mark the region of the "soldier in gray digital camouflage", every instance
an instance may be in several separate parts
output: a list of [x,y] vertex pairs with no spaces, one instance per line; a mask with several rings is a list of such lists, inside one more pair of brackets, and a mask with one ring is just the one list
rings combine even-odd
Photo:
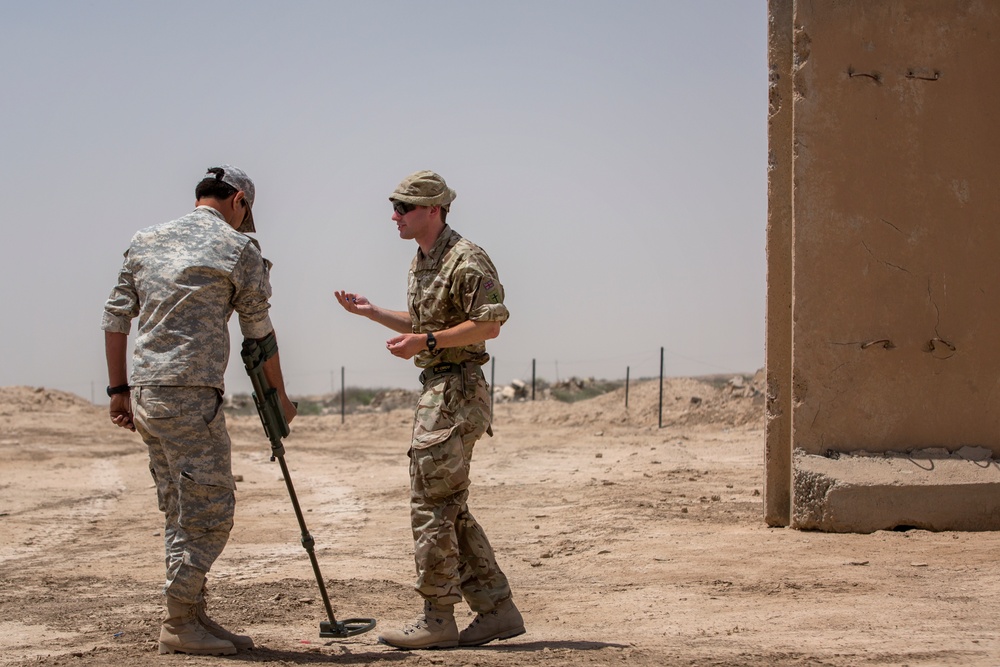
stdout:
[[[211,619],[207,612],[206,576],[227,543],[233,523],[236,487],[231,468],[231,445],[222,408],[225,371],[230,350],[228,319],[236,311],[243,336],[263,341],[275,335],[268,314],[270,296],[269,262],[262,257],[256,241],[245,234],[255,231],[252,209],[255,193],[254,184],[242,170],[226,165],[210,169],[195,188],[195,211],[173,221],[140,230],[133,236],[116,284],[105,306],[102,323],[109,377],[110,415],[113,424],[139,432],[147,447],[160,510],[164,513],[166,615],[159,634],[159,653],[229,655],[254,646],[251,637],[232,633]],[[285,392],[277,353],[263,365],[267,380],[278,391],[288,422],[297,412]],[[128,337],[133,319],[138,318],[130,378],[127,373]]]
[[[484,342],[497,336],[509,316],[497,271],[486,253],[445,224],[455,193],[438,174],[422,170],[406,177],[389,197],[400,238],[416,241],[419,246],[408,275],[407,311],[392,311],[376,306],[359,294],[337,290],[335,297],[346,311],[364,316],[400,334],[386,341],[388,351],[399,358],[415,360],[423,387],[417,406],[409,451],[411,490],[411,521],[417,577],[415,588],[424,599],[424,614],[400,630],[384,630],[378,641],[401,649],[423,649],[481,645],[494,640],[514,637],[525,633],[523,620],[511,597],[510,587],[484,531],[468,509],[469,470],[475,443],[486,432],[492,436],[490,390],[481,367],[490,359]],[[464,598],[477,616],[467,628],[458,632],[453,606]]]

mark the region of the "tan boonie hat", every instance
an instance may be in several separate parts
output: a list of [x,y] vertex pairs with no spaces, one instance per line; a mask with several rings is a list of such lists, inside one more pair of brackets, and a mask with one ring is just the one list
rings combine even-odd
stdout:
[[[243,191],[247,207],[247,216],[237,231],[244,233],[255,232],[252,208],[255,196],[255,187],[253,182],[244,171],[231,165],[226,164],[219,167],[210,168],[204,178],[215,178],[229,185],[239,191]],[[223,170],[221,174],[215,172],[219,169]]]
[[404,179],[389,197],[390,201],[399,201],[419,206],[440,206],[446,209],[450,209],[450,203],[457,197],[457,193],[449,187],[441,176],[431,171],[423,170],[414,173]]

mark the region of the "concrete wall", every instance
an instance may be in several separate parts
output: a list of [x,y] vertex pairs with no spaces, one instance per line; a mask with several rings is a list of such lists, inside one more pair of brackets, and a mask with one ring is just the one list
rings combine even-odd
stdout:
[[[984,448],[1000,459],[1000,98],[1000,2],[981,0],[770,0],[769,55],[772,72],[772,104],[769,128],[771,168],[768,232],[768,413],[765,518],[772,525],[796,524],[795,516],[824,514],[796,506],[798,493],[804,503],[820,503],[798,483],[790,452],[820,457],[847,452],[905,452],[932,448],[950,453],[970,444]],[[791,318],[785,317],[790,293]]]
[[769,100],[768,123],[769,150],[768,161],[767,277],[766,371],[766,429],[764,494],[765,520],[771,526],[787,525],[790,517],[791,487],[791,391],[792,251],[792,75],[792,0],[771,0],[769,8]]

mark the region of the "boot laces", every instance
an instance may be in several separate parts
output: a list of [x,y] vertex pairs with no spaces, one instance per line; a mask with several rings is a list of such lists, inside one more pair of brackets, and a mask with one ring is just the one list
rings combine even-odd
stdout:
[[429,625],[426,618],[420,617],[422,618],[417,618],[412,621],[403,628],[403,633],[406,635],[425,629],[429,629]]
[[429,618],[433,610],[433,608],[430,602],[425,600],[424,607],[424,615],[416,618],[409,623],[403,628],[402,632],[406,635],[425,629],[430,631],[431,625]]
[[497,616],[498,614],[497,608],[487,612],[481,612],[477,613],[476,617],[472,622],[470,628],[478,625],[482,622],[486,620],[487,616]]

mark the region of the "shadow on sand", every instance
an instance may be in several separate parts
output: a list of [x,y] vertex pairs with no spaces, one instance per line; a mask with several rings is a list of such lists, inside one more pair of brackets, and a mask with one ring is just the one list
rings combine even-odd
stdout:
[[[485,646],[427,651],[411,651],[394,649],[353,651],[347,646],[341,645],[341,653],[314,652],[307,650],[299,651],[273,650],[261,645],[251,651],[242,652],[237,655],[224,657],[225,659],[250,663],[265,663],[279,661],[289,664],[308,664],[325,663],[348,664],[364,664],[395,663],[415,654],[428,655],[445,655],[457,652],[530,653],[552,650],[590,651],[608,648],[628,649],[628,645],[604,642],[582,641],[537,641],[531,642],[507,644],[503,643],[492,643]],[[336,647],[324,644],[323,648],[328,650]]]

